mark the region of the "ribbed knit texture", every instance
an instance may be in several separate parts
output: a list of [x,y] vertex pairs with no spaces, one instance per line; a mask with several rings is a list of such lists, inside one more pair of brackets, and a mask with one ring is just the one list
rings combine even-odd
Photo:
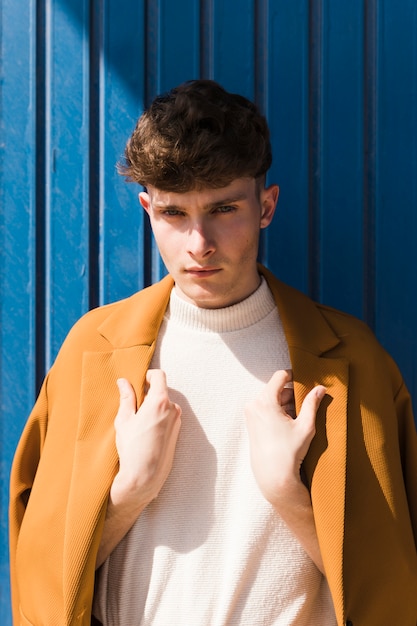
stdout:
[[159,335],[152,366],[165,369],[171,398],[182,406],[182,424],[172,471],[158,498],[150,504],[100,570],[94,610],[105,626],[273,626],[332,626],[336,624],[326,582],[309,557],[260,492],[250,466],[249,445],[244,416],[244,404],[259,393],[275,370],[291,368],[287,345],[276,307],[267,285],[264,281],[256,292],[239,304],[220,310],[200,309],[180,299],[174,290]]

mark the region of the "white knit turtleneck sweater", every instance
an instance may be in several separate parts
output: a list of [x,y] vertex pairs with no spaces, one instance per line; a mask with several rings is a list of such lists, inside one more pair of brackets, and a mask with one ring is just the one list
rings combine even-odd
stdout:
[[291,368],[286,341],[277,310],[267,285],[264,280],[258,290],[243,302],[221,310],[201,309],[179,298],[173,290],[169,306],[161,328],[151,366],[165,370],[171,399],[182,406],[182,423],[172,471],[157,499],[148,506],[99,572],[93,613],[107,626],[334,626],[336,622],[326,582],[304,550],[259,491],[250,466],[248,435],[245,427],[244,404],[258,394],[275,370]]

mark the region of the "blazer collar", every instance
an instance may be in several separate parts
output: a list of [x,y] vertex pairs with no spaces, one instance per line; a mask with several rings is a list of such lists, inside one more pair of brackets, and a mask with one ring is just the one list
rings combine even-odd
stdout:
[[[159,282],[137,293],[115,306],[114,310],[97,329],[115,348],[126,348],[138,345],[151,345],[155,340],[169,301],[171,291],[174,284],[172,277],[168,275]],[[265,277],[277,304],[290,350],[298,348],[316,355],[320,355],[335,347],[339,343],[339,339],[332,330],[320,312],[307,296],[280,281],[268,270],[259,264],[259,271]]]
[[280,281],[268,270],[262,266],[259,266],[259,271],[266,279],[276,302],[282,322],[290,352],[294,349],[298,349],[318,355],[322,355],[339,344],[340,340],[331,328],[315,304],[304,294]]
[[139,345],[152,345],[156,338],[167,307],[174,282],[169,274],[159,282],[137,293],[116,305],[113,311],[98,328],[100,334],[110,342],[114,348],[127,348]]

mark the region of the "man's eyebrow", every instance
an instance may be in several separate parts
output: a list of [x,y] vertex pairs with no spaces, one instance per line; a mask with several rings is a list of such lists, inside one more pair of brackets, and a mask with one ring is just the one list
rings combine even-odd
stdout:
[[235,195],[227,197],[212,203],[206,207],[207,209],[214,208],[231,204],[247,199],[247,194],[243,192],[242,193]]
[[[247,194],[243,192],[242,193],[224,198],[220,199],[205,206],[204,209],[207,210],[236,203],[237,202],[247,199]],[[185,211],[188,209],[185,207],[181,207],[180,205],[168,203],[166,204],[162,201],[157,201],[153,204],[157,208],[165,210],[170,210]]]
[[168,203],[164,203],[162,200],[161,202],[155,201],[157,202],[152,202],[152,205],[156,208],[166,210],[186,210],[177,205]]

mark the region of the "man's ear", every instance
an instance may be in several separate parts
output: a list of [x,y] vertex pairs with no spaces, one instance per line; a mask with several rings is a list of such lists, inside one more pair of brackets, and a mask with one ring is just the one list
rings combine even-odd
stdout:
[[148,193],[146,192],[140,192],[138,196],[140,204],[141,204],[145,211],[149,214],[150,208],[150,197]]
[[266,188],[261,191],[260,199],[261,201],[261,215],[260,228],[266,228],[270,224],[274,215],[279,195],[279,189],[278,185],[273,184]]

